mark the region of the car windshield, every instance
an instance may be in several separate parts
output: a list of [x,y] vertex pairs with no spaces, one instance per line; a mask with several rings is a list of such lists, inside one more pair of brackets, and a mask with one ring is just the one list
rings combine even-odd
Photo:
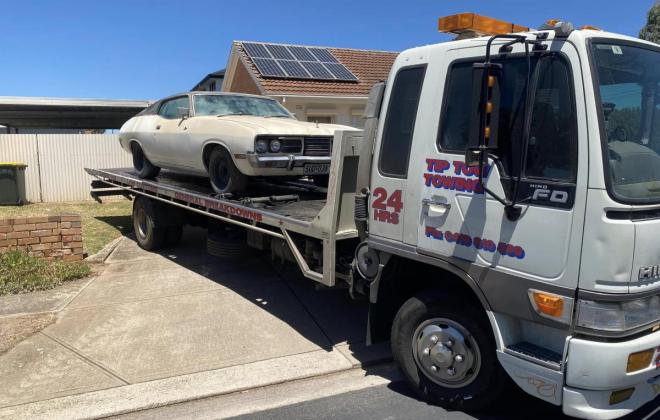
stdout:
[[660,52],[641,46],[634,46],[627,43],[594,42],[592,48],[601,102],[600,107],[601,115],[609,165],[608,169],[612,192],[616,198],[624,202],[660,202]]
[[292,118],[291,114],[276,101],[272,99],[233,95],[212,95],[196,94],[194,98],[195,115],[199,116],[218,115],[216,116],[237,115],[249,115],[263,117],[279,117]]

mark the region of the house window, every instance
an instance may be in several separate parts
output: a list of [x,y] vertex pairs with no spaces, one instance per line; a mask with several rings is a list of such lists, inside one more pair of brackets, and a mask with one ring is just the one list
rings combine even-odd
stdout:
[[208,91],[215,91],[216,89],[216,83],[217,82],[214,81],[210,82]]
[[325,123],[329,124],[333,123],[333,117],[331,116],[312,116],[308,115],[307,117],[307,121],[310,122],[321,123]]

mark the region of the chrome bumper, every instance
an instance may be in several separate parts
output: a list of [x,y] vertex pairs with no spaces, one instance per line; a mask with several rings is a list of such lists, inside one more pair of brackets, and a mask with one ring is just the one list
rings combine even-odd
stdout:
[[295,167],[301,167],[309,163],[330,163],[331,159],[331,156],[314,156],[292,155],[283,155],[279,156],[265,155],[259,155],[255,153],[247,153],[247,160],[253,168],[284,168],[291,170]]

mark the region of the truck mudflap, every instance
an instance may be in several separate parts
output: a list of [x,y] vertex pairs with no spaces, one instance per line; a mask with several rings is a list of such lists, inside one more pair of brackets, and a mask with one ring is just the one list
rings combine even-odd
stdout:
[[[570,339],[567,356],[566,377],[566,384],[563,390],[563,411],[568,415],[584,418],[605,419],[617,418],[630,413],[660,396],[660,330],[653,333],[623,342],[605,342],[574,338]],[[629,355],[644,351],[653,351],[646,366],[629,372]]]

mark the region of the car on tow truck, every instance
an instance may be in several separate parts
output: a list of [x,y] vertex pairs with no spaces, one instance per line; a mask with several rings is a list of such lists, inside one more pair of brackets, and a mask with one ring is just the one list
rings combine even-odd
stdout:
[[250,177],[295,177],[310,176],[319,186],[327,186],[332,146],[332,136],[335,130],[352,129],[346,126],[299,121],[274,99],[255,95],[209,92],[189,92],[171,96],[156,102],[122,125],[119,135],[121,146],[133,156],[134,169],[141,178],[155,178],[162,167],[184,174],[208,176],[215,192],[219,194],[242,192],[247,186]]

